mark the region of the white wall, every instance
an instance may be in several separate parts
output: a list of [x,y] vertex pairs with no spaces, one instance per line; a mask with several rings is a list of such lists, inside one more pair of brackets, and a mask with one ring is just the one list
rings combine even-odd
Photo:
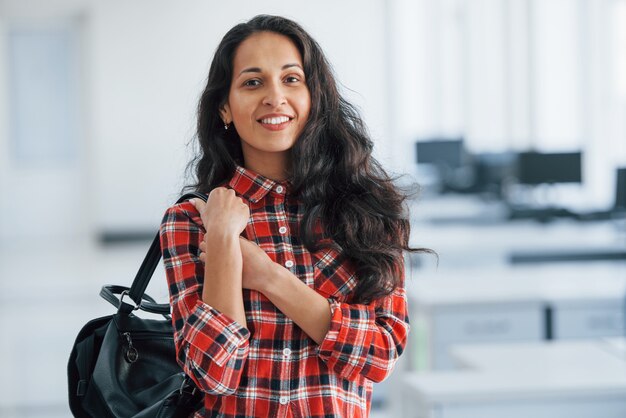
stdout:
[[[84,111],[82,146],[85,150],[81,175],[88,186],[81,194],[90,232],[156,229],[166,207],[174,200],[184,183],[183,172],[189,157],[187,144],[194,136],[197,101],[204,85],[213,53],[221,38],[230,27],[261,13],[278,14],[293,18],[305,27],[322,46],[334,68],[348,98],[360,108],[376,142],[376,154],[388,163],[387,80],[385,54],[385,6],[383,0],[370,0],[365,3],[357,0],[304,2],[260,0],[253,1],[239,0],[224,2],[189,0],[182,3],[169,0],[66,0],[50,2],[41,0],[4,0],[0,5],[0,24],[5,23],[61,20],[79,16],[83,31]],[[7,133],[3,122],[0,126],[0,151],[6,151]],[[7,33],[0,27],[0,46]],[[14,173],[4,176],[6,182],[13,182]],[[0,114],[0,122],[6,115],[5,108]],[[4,68],[0,60],[0,77]]]
[[[57,1],[57,8],[50,7],[49,2],[31,0],[20,2],[0,2],[0,245],[32,244],[34,239],[73,240],[83,236],[88,228],[88,214],[84,211],[86,178],[82,176],[84,160],[83,141],[77,141],[77,132],[83,128],[80,118],[73,117],[74,111],[82,108],[78,91],[83,84],[80,72],[80,42],[82,27],[80,12],[83,1]],[[36,115],[33,119],[21,125],[20,132],[28,137],[29,148],[18,152],[8,133],[19,125],[12,125],[10,115],[17,109],[11,101],[12,80],[21,79],[21,93],[30,94],[29,107],[23,115]],[[27,71],[12,74],[11,68],[16,69],[15,62],[8,62],[11,49],[22,57],[19,61]],[[29,84],[24,75],[26,74],[41,74]],[[53,54],[45,46],[55,45],[60,54]],[[55,76],[59,84],[49,83]],[[66,74],[72,81],[63,80]],[[39,93],[41,101],[34,100]],[[42,151],[51,148],[54,152]],[[76,123],[67,123],[71,119]],[[48,63],[50,71],[46,72]]]
[[121,0],[95,2],[90,10],[91,32],[90,63],[91,67],[91,107],[94,148],[94,186],[98,229],[149,228],[157,224],[166,206],[174,200],[182,184],[183,169],[187,160],[186,143],[193,137],[197,100],[203,87],[212,55],[220,39],[230,27],[259,13],[280,14],[293,18],[304,26],[318,40],[345,86],[357,92],[347,94],[363,110],[363,114],[376,137],[383,138],[386,130],[385,109],[385,86],[383,1],[373,1],[366,7],[358,0],[337,2],[237,1],[222,2],[186,1],[184,7],[173,1],[136,0],[132,2]]

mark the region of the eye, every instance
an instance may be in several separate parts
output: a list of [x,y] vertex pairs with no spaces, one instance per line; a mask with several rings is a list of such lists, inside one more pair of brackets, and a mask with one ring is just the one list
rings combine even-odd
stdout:
[[247,87],[255,87],[260,85],[261,84],[260,80],[256,79],[249,79],[244,82],[243,85]]
[[290,83],[295,83],[300,82],[300,77],[295,75],[290,75],[285,78],[285,82]]

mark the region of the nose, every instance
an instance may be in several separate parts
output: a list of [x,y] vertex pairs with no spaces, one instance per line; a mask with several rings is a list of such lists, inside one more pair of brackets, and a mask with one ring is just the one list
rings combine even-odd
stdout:
[[275,108],[286,103],[286,97],[283,84],[279,82],[274,82],[267,85],[266,94],[263,99],[263,104],[271,106]]

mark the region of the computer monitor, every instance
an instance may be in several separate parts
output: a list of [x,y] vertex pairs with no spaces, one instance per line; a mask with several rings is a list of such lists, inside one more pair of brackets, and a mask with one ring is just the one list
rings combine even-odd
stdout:
[[463,145],[463,138],[447,139],[433,139],[416,141],[416,159],[418,164],[431,164],[453,168],[461,167],[465,162],[465,153]]
[[549,183],[581,183],[582,177],[581,152],[555,153],[523,152],[518,154],[517,175],[517,179],[520,184],[535,185]]
[[474,180],[473,191],[478,193],[483,192],[491,193],[500,196],[504,191],[504,185],[509,182],[515,176],[515,172],[517,159],[517,154],[513,152],[491,152],[487,153],[479,153],[471,155],[474,174]]
[[617,170],[616,192],[615,199],[615,209],[621,211],[626,211],[626,167],[623,168],[618,168]]

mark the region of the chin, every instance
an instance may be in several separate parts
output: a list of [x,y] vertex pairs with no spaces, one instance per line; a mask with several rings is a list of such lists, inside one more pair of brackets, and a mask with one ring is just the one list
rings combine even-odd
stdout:
[[290,150],[294,145],[296,141],[294,140],[282,140],[278,141],[273,141],[269,143],[265,143],[263,147],[258,148],[263,151],[270,152],[284,152]]
[[281,153],[289,151],[296,144],[296,139],[292,137],[258,136],[255,141],[246,141],[242,139],[241,140],[243,148],[248,148],[251,152],[272,153]]

